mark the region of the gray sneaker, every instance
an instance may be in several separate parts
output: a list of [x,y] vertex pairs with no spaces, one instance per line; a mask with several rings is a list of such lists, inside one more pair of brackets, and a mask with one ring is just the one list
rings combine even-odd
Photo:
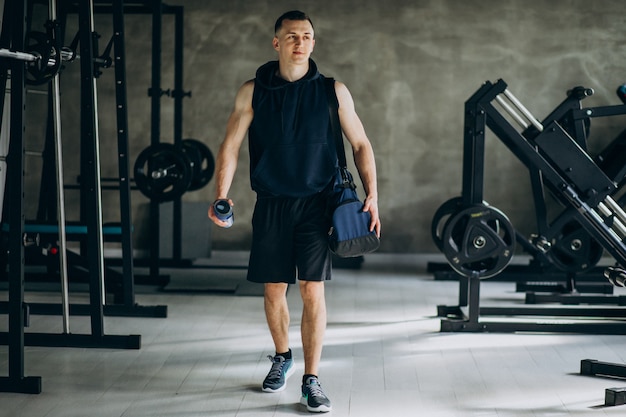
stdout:
[[301,404],[306,406],[309,412],[330,412],[332,409],[331,403],[327,396],[323,392],[318,380],[316,377],[308,377],[302,386],[302,394],[300,402]]
[[268,359],[272,362],[272,366],[262,385],[262,391],[267,392],[279,392],[284,390],[286,386],[286,380],[295,372],[293,359],[286,359],[282,356],[274,356],[268,355]]

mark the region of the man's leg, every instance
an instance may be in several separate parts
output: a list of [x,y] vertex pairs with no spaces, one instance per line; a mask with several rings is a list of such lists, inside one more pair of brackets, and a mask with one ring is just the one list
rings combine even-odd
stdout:
[[288,335],[290,319],[286,296],[288,284],[284,283],[266,283],[265,289],[264,301],[266,316],[271,335],[275,345],[276,356],[268,356],[272,363],[272,367],[263,382],[262,389],[265,392],[278,392],[284,390],[286,382],[289,377],[294,371],[294,363],[289,346],[289,339]]
[[301,333],[305,366],[304,374],[318,375],[319,366],[322,350],[327,317],[323,281],[300,281],[300,290],[303,303],[303,308],[301,328]]
[[301,332],[305,364],[305,373],[302,383],[302,394],[300,403],[306,406],[309,412],[327,412],[332,410],[331,402],[324,393],[317,377],[322,350],[324,334],[326,327],[326,309],[324,291],[324,281],[311,282],[301,281],[300,288],[304,306],[302,318]]
[[275,347],[277,353],[283,353],[289,351],[289,337],[288,333],[289,329],[290,319],[286,295],[288,284],[284,283],[266,283],[264,294],[264,305],[266,317],[269,328]]

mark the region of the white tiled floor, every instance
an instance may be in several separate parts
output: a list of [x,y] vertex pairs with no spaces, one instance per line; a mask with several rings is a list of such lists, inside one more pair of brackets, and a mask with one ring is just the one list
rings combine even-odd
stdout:
[[[453,416],[496,416],[500,417],[625,415],[626,406],[604,407],[604,389],[626,385],[626,381],[578,375],[581,359],[626,363],[626,335],[439,333],[436,305],[457,303],[458,283],[436,280],[426,272],[426,259],[418,256],[371,255],[360,270],[336,270],[327,290],[329,320],[320,379],[335,408],[331,415],[356,417]],[[273,350],[262,312],[262,298],[205,292],[160,292],[146,287],[136,297],[141,305],[168,305],[167,319],[106,317],[106,334],[142,334],[141,350],[84,349],[28,347],[26,351],[25,375],[37,375],[43,378],[43,393],[36,395],[0,393],[0,416],[58,417],[221,416],[280,416],[309,415],[298,403],[302,362],[283,393],[263,394],[258,386],[271,366],[266,357]],[[493,305],[521,304],[524,300],[512,283],[492,282],[482,286],[482,300]],[[301,304],[297,290],[288,292],[292,313],[292,343],[297,361],[301,356],[298,325]],[[61,317],[33,316],[30,331],[61,332]],[[74,333],[85,332],[89,323],[87,319],[73,317],[71,324]],[[7,347],[0,347],[0,376],[7,375]],[[189,274],[220,274],[214,270],[187,270],[178,273]],[[240,280],[241,273],[230,271],[227,279]],[[0,330],[6,331],[6,320],[2,317]],[[86,295],[74,294],[75,302]],[[26,298],[50,297],[28,294]]]

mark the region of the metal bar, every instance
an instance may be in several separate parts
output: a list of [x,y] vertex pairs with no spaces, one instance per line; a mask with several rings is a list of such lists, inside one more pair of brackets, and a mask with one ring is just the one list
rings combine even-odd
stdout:
[[613,225],[619,232],[624,237],[626,237],[626,227],[619,219],[615,218],[613,220]]
[[[173,95],[174,103],[174,144],[182,144],[183,104],[184,95],[183,90],[183,58],[184,46],[183,39],[184,33],[183,10],[182,6],[177,8],[178,12],[175,14],[174,59],[174,90],[175,94]],[[173,229],[172,256],[174,260],[182,260],[182,196],[173,201]]]
[[604,203],[600,202],[598,205],[598,209],[600,210],[601,214],[612,219],[613,224],[623,236],[626,236],[626,227],[620,219],[615,217],[615,213],[608,208]]
[[90,277],[90,303],[92,311],[91,318],[92,335],[104,336],[103,308],[104,300],[103,284],[104,274],[102,226],[102,215],[99,152],[99,141],[98,137],[96,83],[94,72],[93,57],[94,53],[93,42],[94,25],[93,16],[93,1],[79,1],[79,22],[81,61],[81,171],[82,183],[84,187],[81,191],[84,207],[82,207],[81,216],[85,216],[88,231],[86,244]]
[[598,205],[598,209],[600,210],[601,214],[607,217],[613,216],[611,215],[613,214],[611,211],[604,203],[600,202]]
[[540,132],[543,131],[543,126],[532,114],[529,110],[525,108],[519,100],[506,88],[503,92],[506,96],[520,111]]
[[[152,56],[151,105],[151,145],[158,144],[160,141],[161,131],[160,127],[161,109],[161,62],[162,40],[162,0],[154,0],[152,6]],[[152,279],[157,280],[159,275],[160,245],[160,206],[158,201],[152,199],[150,202],[150,211],[149,218],[151,238],[150,241],[150,263],[149,274]]]
[[479,321],[480,309],[480,279],[476,277],[469,277],[468,305],[468,319],[471,324],[477,325]]
[[[6,195],[11,204],[7,217],[10,226],[9,235],[9,249],[11,253],[8,262],[9,302],[8,332],[6,341],[8,345],[8,377],[0,377],[0,391],[39,394],[41,390],[41,377],[24,377],[24,330],[25,322],[24,285],[24,248],[22,242],[24,227],[24,170],[25,164],[23,136],[25,109],[25,66],[15,60],[2,69],[10,68],[12,76],[11,83],[13,90],[10,103],[9,150],[7,157],[7,164],[10,169],[7,173],[7,186]],[[10,37],[15,48],[22,49],[25,43],[26,0],[15,0],[5,2],[3,14],[2,41],[8,40],[9,32],[4,30],[10,26]]]
[[22,61],[31,62],[35,62],[41,60],[40,56],[33,54],[24,52],[12,51],[8,49],[4,48],[0,48],[0,58],[8,58],[17,60]]
[[519,125],[525,129],[526,129],[530,126],[499,94],[496,98],[497,101],[503,108]]
[[583,108],[572,112],[572,116],[575,120],[580,119],[612,116],[626,114],[626,104],[622,104],[620,105],[603,106],[588,108]]
[[[25,334],[25,344],[29,346],[54,347],[98,348],[121,349],[141,349],[141,335],[104,335],[100,336],[89,334],[67,334],[45,333],[33,333],[29,332]],[[0,331],[0,345],[5,339],[6,333]]]
[[[10,130],[9,151],[7,157],[7,164],[8,168],[6,197],[11,203],[11,208],[8,212],[8,221],[10,226],[8,247],[11,254],[8,259],[9,303],[9,374],[12,377],[22,378],[24,374],[24,327],[25,323],[23,307],[24,301],[24,249],[22,243],[22,237],[24,226],[24,181],[23,174],[25,165],[23,135],[25,114],[24,110],[25,96],[24,91],[25,75],[24,66],[18,63],[11,63],[11,71],[12,75],[11,84],[12,90],[10,112],[11,117]],[[21,18],[13,15],[13,44],[18,47],[22,46],[24,42],[24,14]],[[20,6],[16,3],[14,12],[18,11]]]
[[[163,305],[149,306],[143,306],[135,304],[130,306],[110,304],[103,307],[105,316],[118,317],[154,317],[167,318],[167,306]],[[59,315],[63,313],[60,304],[46,303],[29,303],[29,311],[30,315]],[[77,316],[90,316],[90,306],[87,304],[70,304],[70,314]],[[8,310],[8,306],[6,302],[0,301],[0,314],[6,314]]]
[[596,375],[613,376],[617,377],[626,378],[626,364],[617,364],[599,361],[591,359],[581,360],[581,368],[580,373],[583,375]]
[[607,196],[604,201],[618,218],[624,223],[626,223],[626,214],[620,206],[620,205],[615,202],[611,196]]
[[[52,96],[55,151],[57,190],[57,218],[59,226],[59,262],[61,281],[61,293],[63,332],[70,333],[69,312],[69,299],[68,280],[67,257],[66,250],[67,246],[65,209],[63,159],[61,124],[60,91],[60,77],[58,73],[52,79]],[[49,17],[52,22],[57,20],[56,0],[49,0]]]
[[123,279],[123,299],[125,305],[132,307],[135,303],[132,232],[131,205],[130,178],[128,135],[128,120],[126,78],[125,42],[124,12],[123,7],[124,0],[113,0],[114,61],[117,117],[118,159],[119,186],[120,200],[121,230],[122,230],[121,239],[123,267],[122,273]]
[[480,105],[481,98],[498,88],[487,81],[465,103],[463,150],[463,166],[462,189],[463,204],[467,205],[474,204],[479,204],[483,201],[484,171],[486,116],[484,110]]
[[583,320],[567,321],[559,323],[553,320],[532,322],[526,321],[511,321],[507,320],[499,321],[493,321],[481,320],[477,325],[463,320],[457,320],[441,319],[441,332],[491,332],[498,333],[523,332],[568,333],[588,334],[601,335],[623,335],[626,331],[626,322],[614,320],[615,321],[595,321]]
[[[30,53],[26,52],[12,51],[8,49],[4,48],[0,48],[0,58],[6,58],[13,59],[21,61],[30,62],[35,62],[39,61],[43,58],[37,54]],[[72,51],[63,50],[59,51],[61,60],[64,61],[70,61],[76,58],[75,54]],[[57,63],[55,58],[49,58],[46,64],[48,67],[52,67]]]

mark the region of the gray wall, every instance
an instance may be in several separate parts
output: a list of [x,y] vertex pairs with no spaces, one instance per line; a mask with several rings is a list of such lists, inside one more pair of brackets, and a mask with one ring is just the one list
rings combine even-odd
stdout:
[[[378,169],[383,238],[381,252],[436,252],[430,236],[432,214],[444,201],[461,193],[461,175],[463,108],[465,100],[487,80],[505,79],[510,89],[540,120],[560,102],[569,88],[579,85],[593,88],[597,94],[583,102],[586,106],[618,104],[614,91],[626,78],[624,71],[626,4],[623,0],[586,1],[582,0],[410,0],[278,1],[268,2],[197,0],[173,0],[168,3],[185,5],[185,89],[193,91],[192,98],[185,100],[183,136],[203,140],[216,154],[237,87],[253,76],[257,66],[275,57],[271,44],[274,20],[284,11],[298,7],[310,14],[315,25],[317,44],[313,55],[322,73],[347,83],[375,150]],[[534,220],[527,170],[492,134],[488,134],[485,200],[505,212],[520,231],[531,233]],[[150,23],[149,16],[128,16],[126,21],[131,160],[149,143]],[[250,221],[255,197],[249,186],[247,145],[243,147],[231,197],[235,201],[236,221],[234,228],[213,231],[213,248],[247,249],[251,232]],[[63,76],[63,103],[67,182],[75,181],[78,164],[74,150],[78,144],[78,65],[69,64]],[[115,119],[112,70],[106,70],[99,82],[102,168],[104,177],[115,176]],[[596,153],[623,129],[626,119],[619,117],[593,122],[589,149]],[[163,89],[173,88],[172,39],[173,19],[166,16],[164,20],[163,67]],[[138,192],[133,194],[134,217],[139,247],[145,239],[146,198]],[[163,98],[162,141],[173,141],[172,99]],[[114,221],[120,217],[115,194],[105,193],[105,221]],[[213,180],[205,189],[184,195],[186,201],[212,201],[214,192]],[[96,30],[102,34],[101,49],[110,37],[110,17],[98,16]],[[67,195],[70,210],[77,196]]]

